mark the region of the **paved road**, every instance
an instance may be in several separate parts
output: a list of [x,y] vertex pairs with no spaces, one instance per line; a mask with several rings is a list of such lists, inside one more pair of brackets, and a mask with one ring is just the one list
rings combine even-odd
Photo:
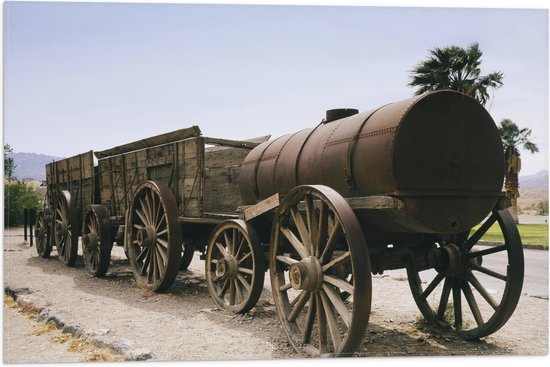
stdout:
[[[524,249],[524,261],[525,267],[523,288],[523,292],[531,296],[548,299],[549,295],[549,284],[548,280],[549,270],[548,266],[549,260],[549,252],[544,250],[538,250]],[[503,269],[507,261],[505,252],[500,252],[483,258],[483,266],[492,269]],[[497,279],[485,276],[483,284],[488,288],[498,288],[501,282]],[[384,272],[392,277],[406,277],[406,271],[402,269]],[[426,272],[426,275],[433,279],[434,272]],[[481,250],[488,247],[484,246],[476,246]]]

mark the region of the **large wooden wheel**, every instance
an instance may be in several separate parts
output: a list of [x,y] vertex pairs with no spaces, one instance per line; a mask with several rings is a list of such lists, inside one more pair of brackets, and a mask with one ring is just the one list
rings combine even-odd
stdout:
[[[451,325],[460,336],[466,339],[474,339],[492,334],[503,326],[514,312],[520,296],[523,283],[524,265],[522,243],[516,226],[510,213],[506,210],[493,212],[477,230],[454,243],[441,243],[437,255],[441,264],[434,270],[420,272],[411,267],[407,269],[410,287],[414,298],[422,314],[429,323],[445,326]],[[479,246],[478,242],[495,222],[499,223],[503,244],[492,247]],[[453,301],[449,302],[451,294]]]
[[107,273],[110,263],[110,258],[113,242],[111,236],[109,225],[106,221],[107,217],[107,213],[104,207],[100,205],[89,205],[85,212],[83,220],[82,237],[82,249],[85,266],[90,274],[95,277],[102,277]]
[[[272,230],[270,253],[270,272],[273,295],[278,315],[284,330],[295,349],[312,355],[327,354],[345,356],[354,352],[361,344],[369,319],[371,303],[371,274],[367,248],[362,230],[353,211],[345,200],[334,190],[325,186],[299,186],[292,190],[285,198],[276,215]],[[352,296],[343,301],[341,294],[348,292]]]
[[263,286],[265,271],[264,258],[257,235],[250,225],[241,220],[226,220],[216,227],[209,240],[206,254],[205,271],[208,288],[212,297],[218,306],[228,309],[236,313],[245,313],[258,302]]
[[54,243],[56,247],[59,259],[67,266],[74,266],[77,257],[78,243],[78,232],[76,228],[76,209],[74,204],[71,200],[71,194],[67,191],[64,190],[59,192],[56,196],[54,218]]
[[51,241],[51,233],[50,229],[51,219],[51,212],[47,207],[38,211],[35,226],[34,232],[36,241],[36,247],[39,257],[45,258],[49,258],[52,248]]
[[133,269],[134,276],[139,286],[156,291],[161,291],[170,287],[177,275],[180,263],[182,238],[181,233],[181,228],[178,222],[178,211],[175,197],[167,186],[158,182],[146,181],[138,187],[128,210],[126,225],[126,246],[129,259]]

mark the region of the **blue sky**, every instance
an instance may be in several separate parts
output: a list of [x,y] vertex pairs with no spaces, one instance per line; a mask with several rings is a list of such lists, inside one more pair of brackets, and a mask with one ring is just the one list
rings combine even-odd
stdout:
[[99,150],[196,124],[206,136],[240,139],[269,134],[274,137],[315,125],[323,118],[325,110],[340,107],[353,107],[363,111],[412,96],[413,90],[407,86],[410,70],[434,48],[455,45],[463,47],[478,41],[483,52],[482,75],[499,70],[504,73],[504,85],[486,106],[497,123],[504,117],[533,130],[533,138],[541,150],[537,155],[523,154],[523,175],[548,168],[548,9],[501,9],[305,6],[62,3],[29,3],[7,2],[4,6],[4,140],[18,152],[33,152],[67,157],[89,150]]

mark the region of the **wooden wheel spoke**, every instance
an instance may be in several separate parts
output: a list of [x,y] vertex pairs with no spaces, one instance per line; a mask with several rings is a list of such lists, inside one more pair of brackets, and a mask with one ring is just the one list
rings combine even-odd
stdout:
[[168,249],[168,241],[161,239],[157,237],[157,244],[158,244],[167,249]]
[[463,294],[464,294],[469,306],[471,311],[478,326],[482,326],[484,323],[484,321],[474,296],[468,283],[469,282],[463,282],[462,287]]
[[152,219],[150,216],[149,208],[147,206],[143,199],[143,198],[140,197],[139,200],[141,206],[141,210],[139,211],[143,214],[145,221],[143,222],[147,225],[151,225],[153,224]]
[[[162,258],[163,263],[166,264],[168,261],[168,250],[166,246],[156,246],[156,248]],[[159,243],[158,240],[157,238],[157,243]]]
[[249,294],[251,291],[252,286],[241,274],[237,274],[236,277],[244,287],[247,291]]
[[326,320],[334,347],[334,350],[337,350],[341,342],[340,333],[338,329],[338,324],[329,300],[324,292],[319,292],[321,300],[323,304],[323,308],[325,312]]
[[157,199],[153,201],[156,202],[158,199],[158,203],[156,205],[154,220],[155,222],[153,223],[159,223],[161,219],[160,217],[161,215],[161,210],[162,206],[160,202],[160,198],[155,198]]
[[223,234],[225,242],[226,250],[224,256],[228,256],[226,255],[232,254],[232,243],[227,231],[224,231]]
[[295,263],[298,263],[299,261],[283,255],[277,255],[276,258],[279,261],[284,263],[288,265],[291,265]]
[[322,271],[325,272],[329,269],[333,267],[341,265],[349,261],[350,261],[351,255],[350,251],[348,251],[341,255],[339,256],[328,263],[322,266]]
[[166,213],[163,212],[162,215],[158,221],[155,227],[155,230],[158,232],[160,228],[161,228],[163,224],[167,227]]
[[440,300],[437,311],[437,319],[439,320],[443,320],[451,290],[452,283],[450,279],[451,278],[445,278],[445,280],[442,291]]
[[302,259],[307,257],[308,255],[307,251],[304,246],[296,237],[293,232],[289,229],[281,226],[280,230],[290,243]]
[[322,354],[327,352],[327,329],[325,311],[319,294],[317,292],[315,295],[318,310],[317,311],[318,335],[318,348],[320,353]]
[[239,282],[236,278],[232,280],[235,284],[234,287],[235,289],[236,299],[239,303],[243,301],[244,298],[241,286],[240,287]]
[[244,243],[245,243],[245,237],[243,236],[240,241],[237,250],[236,250],[234,255],[237,259],[238,258],[241,251]]
[[474,245],[479,241],[492,225],[496,222],[497,218],[496,212],[495,214],[494,211],[491,215],[478,229],[466,242],[466,247],[468,251],[471,250]]
[[334,276],[328,275],[323,275],[323,281],[329,283],[345,292],[350,293],[348,294],[352,295],[354,291],[353,285],[344,280]]
[[143,212],[139,209],[136,209],[135,212],[138,216],[144,225],[145,226],[149,225],[149,223],[146,217]]
[[240,259],[238,261],[239,266],[241,264],[249,258],[252,257],[252,252],[248,252],[247,254]]
[[238,272],[241,272],[247,274],[252,275],[254,274],[254,270],[252,269],[247,268],[243,267],[240,267],[240,265],[237,269]]
[[507,245],[501,245],[479,251],[469,252],[467,255],[469,259],[480,257],[491,254],[496,253],[507,250]]
[[279,287],[279,289],[281,292],[285,292],[292,288],[292,284],[291,283],[287,283]]
[[326,244],[320,257],[319,258],[320,263],[323,264],[325,261],[325,259],[329,253],[330,253],[335,242],[343,233],[341,225],[339,221],[335,219],[335,223],[333,228],[332,229]]
[[168,228],[166,228],[162,230],[157,233],[157,236],[161,236],[169,233]]
[[225,281],[224,283],[217,294],[219,298],[223,298],[229,287],[229,279],[225,279]]
[[461,292],[461,287],[458,280],[455,280],[455,281],[452,288],[453,294],[453,299],[454,313],[455,323],[454,325],[457,330],[462,328],[462,315]]
[[[323,284],[322,288],[324,292],[338,313],[341,317],[345,325],[349,328],[351,321],[351,315],[346,306],[342,300],[339,294],[333,289],[325,284]],[[327,309],[326,304],[324,304],[325,309]]]
[[314,249],[318,246],[317,242],[318,230],[318,224],[317,219],[315,213],[315,209],[312,195],[306,195],[305,198],[306,218],[308,226],[309,234],[310,238],[309,239],[309,245],[311,245],[310,250],[310,255],[314,255]]
[[152,207],[152,203],[150,198],[152,194],[150,191],[145,193],[145,202],[147,205],[145,212],[148,216],[151,224],[153,224],[155,223],[154,212]]
[[141,275],[144,276],[148,273],[146,271],[148,267],[151,260],[151,250],[150,252],[148,248],[145,248],[144,251],[145,253],[146,251],[145,258],[141,267]]
[[215,244],[218,249],[222,254],[225,257],[229,256],[228,255],[228,253],[226,249],[221,243],[217,242]]
[[233,228],[232,233],[232,238],[230,252],[233,256],[236,256],[235,252],[236,250],[238,239],[238,230],[235,228]]
[[327,204],[322,201],[320,206],[318,226],[317,238],[315,242],[316,244],[314,257],[315,256],[319,258],[325,246],[328,234],[328,219],[329,209]]
[[431,282],[428,286],[420,295],[421,298],[426,299],[441,282],[445,277],[444,273],[438,273],[437,275]]
[[507,276],[494,271],[474,263],[470,262],[470,266],[472,269],[501,280],[506,281],[507,281]]
[[315,298],[314,294],[310,294],[309,299],[309,305],[305,321],[305,325],[303,333],[303,343],[307,344],[311,343],[311,338],[315,319],[316,309],[316,305]]
[[307,255],[311,255],[313,247],[311,240],[310,234],[303,220],[302,216],[296,207],[290,208],[291,215],[295,224],[297,229],[300,236],[300,239],[304,246],[306,251]]
[[235,283],[233,279],[230,279],[229,281],[230,285],[229,298],[229,305],[231,306],[235,305],[235,298],[236,292],[235,287]]
[[291,307],[291,311],[288,316],[287,319],[288,322],[295,322],[295,321],[304,307],[307,302],[309,298],[309,292],[305,290],[303,290],[293,301],[290,306]]
[[481,284],[477,278],[470,272],[468,272],[468,277],[467,275],[468,280],[474,287],[478,292],[494,310],[496,310],[498,306],[497,304],[488,292]]

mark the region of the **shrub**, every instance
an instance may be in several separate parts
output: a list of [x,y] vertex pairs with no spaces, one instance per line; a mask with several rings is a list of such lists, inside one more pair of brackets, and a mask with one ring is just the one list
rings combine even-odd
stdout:
[[542,201],[538,203],[537,210],[537,214],[539,215],[546,216],[548,215],[549,207],[549,203],[547,199],[546,201]]
[[32,186],[23,182],[16,180],[6,180],[4,187],[4,224],[6,227],[22,225],[24,220],[23,211],[24,208],[40,208],[40,195],[34,190]]

